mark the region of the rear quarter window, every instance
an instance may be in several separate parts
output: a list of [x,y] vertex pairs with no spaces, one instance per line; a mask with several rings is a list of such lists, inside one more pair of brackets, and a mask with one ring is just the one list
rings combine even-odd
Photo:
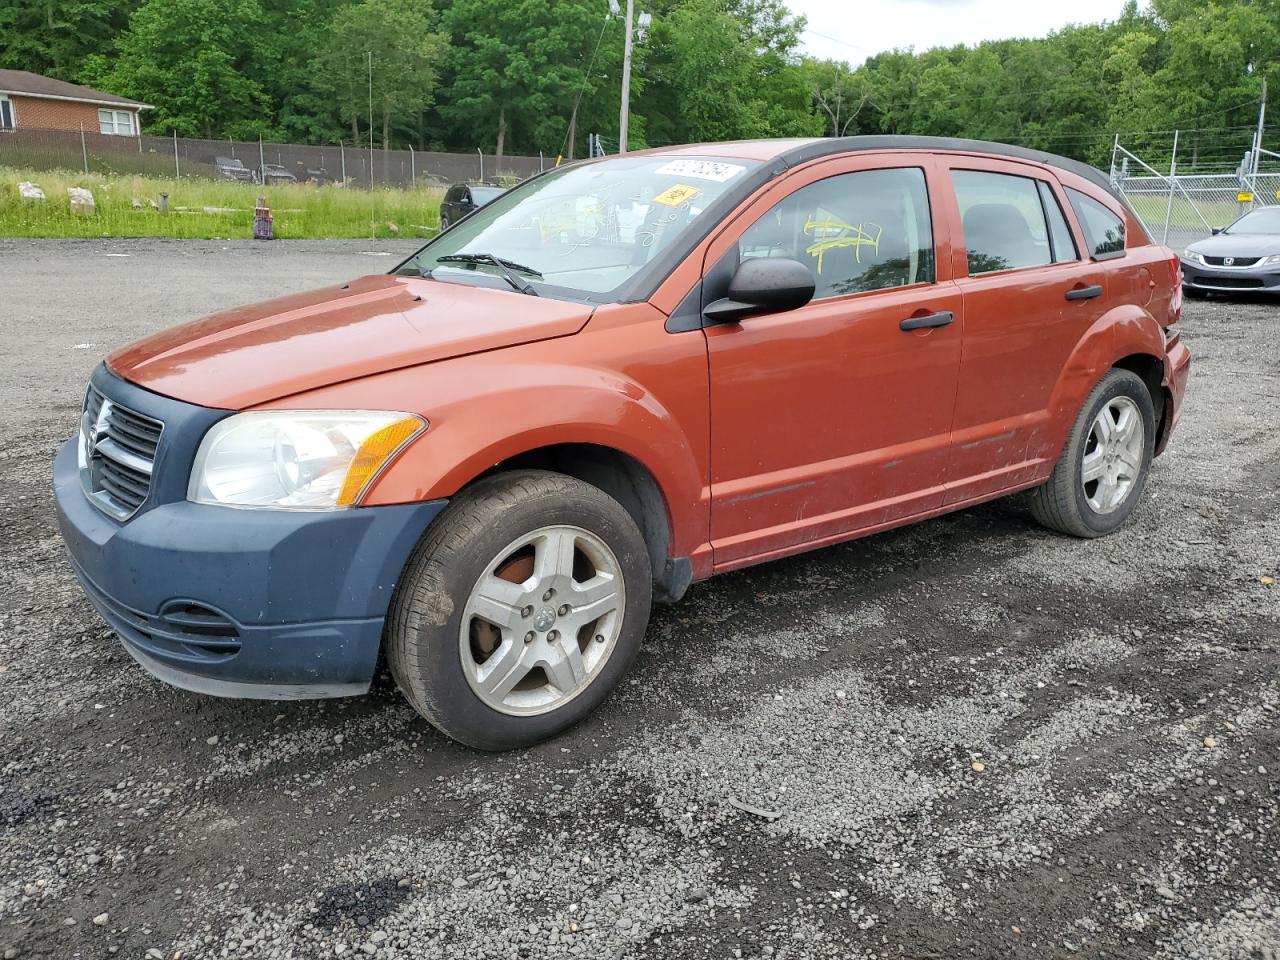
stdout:
[[1122,256],[1125,249],[1125,225],[1123,220],[1097,200],[1073,189],[1067,188],[1068,198],[1084,232],[1091,256],[1098,260]]

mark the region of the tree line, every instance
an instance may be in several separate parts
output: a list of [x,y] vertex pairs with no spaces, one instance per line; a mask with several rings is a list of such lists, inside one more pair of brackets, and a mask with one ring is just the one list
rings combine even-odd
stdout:
[[[5,0],[0,7],[0,67],[28,70],[100,88],[156,105],[143,124],[155,133],[297,142],[367,141],[371,135],[385,146],[582,155],[589,132],[616,142],[624,28],[607,0]],[[881,53],[857,65],[802,55],[803,21],[780,0],[640,0],[653,19],[634,53],[630,146],[755,137],[884,134],[967,136],[1022,144],[1105,164],[1117,130],[1141,147],[1167,151],[1168,130],[1188,130],[1180,156],[1200,164],[1225,162],[1247,145],[1265,77],[1280,92],[1280,0],[1153,0],[1148,8],[1117,0],[1117,16],[1103,23],[1068,26],[1043,38]]]

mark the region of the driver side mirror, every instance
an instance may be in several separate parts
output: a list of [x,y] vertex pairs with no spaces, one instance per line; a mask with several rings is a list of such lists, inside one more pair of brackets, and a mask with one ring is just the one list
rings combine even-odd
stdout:
[[1213,236],[1222,233],[1225,228],[1221,227],[1214,227],[1210,229]]
[[815,292],[815,280],[809,268],[796,260],[787,258],[761,257],[746,260],[739,264],[729,284],[727,297],[709,304],[703,311],[704,317],[711,323],[728,323],[750,316],[788,311],[805,305],[811,301]]

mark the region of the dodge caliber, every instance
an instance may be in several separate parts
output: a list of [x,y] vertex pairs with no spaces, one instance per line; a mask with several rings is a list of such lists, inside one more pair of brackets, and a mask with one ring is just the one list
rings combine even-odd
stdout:
[[381,656],[412,707],[451,737],[483,749],[530,745],[583,718],[607,696],[636,656],[654,600],[676,601],[696,580],[1029,490],[1034,518],[1067,535],[1098,538],[1127,522],[1178,420],[1191,361],[1178,329],[1182,291],[1178,256],[1152,241],[1099,172],[1065,158],[987,142],[893,137],[722,143],[627,154],[561,167],[519,185],[430,242],[390,273],[231,310],[156,334],[112,353],[90,378],[78,435],[60,450],[53,469],[59,518],[72,565],[88,597],[140,665],[165,682],[206,694],[274,699],[355,695],[368,691]]

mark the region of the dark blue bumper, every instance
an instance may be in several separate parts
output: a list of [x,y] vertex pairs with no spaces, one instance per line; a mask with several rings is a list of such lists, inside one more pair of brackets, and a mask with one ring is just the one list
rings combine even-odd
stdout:
[[75,570],[90,599],[136,659],[160,679],[183,688],[216,695],[277,699],[350,695],[366,691],[374,674],[384,620],[397,580],[416,542],[446,501],[309,513],[233,509],[176,501],[150,504],[125,524],[115,522],[91,505],[81,487],[73,440],[61,448],[54,465],[54,484],[60,527]]

